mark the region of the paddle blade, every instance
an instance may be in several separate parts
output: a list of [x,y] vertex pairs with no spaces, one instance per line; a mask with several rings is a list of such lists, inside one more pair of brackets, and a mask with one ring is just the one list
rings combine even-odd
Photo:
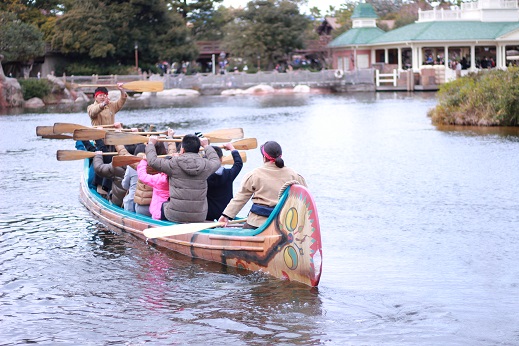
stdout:
[[136,163],[140,162],[143,159],[140,157],[129,155],[122,155],[120,156],[115,156],[112,161],[112,166],[115,167],[119,167]]
[[232,142],[233,145],[236,150],[248,150],[257,148],[257,139],[255,138],[249,138],[240,140]]
[[82,150],[58,150],[57,153],[57,160],[60,161],[67,161],[84,159],[88,158],[92,158],[96,155],[94,154],[96,153]]
[[107,132],[105,135],[105,144],[110,145],[125,145],[129,144],[148,143],[148,137],[131,133],[121,132]]
[[104,139],[107,132],[107,131],[99,129],[87,128],[83,128],[85,129],[77,129],[73,131],[73,138],[74,140],[85,141],[91,140]]
[[208,138],[210,141],[210,143],[224,143],[231,142],[232,140],[232,138],[228,138],[214,137],[205,137]]
[[78,124],[68,123],[55,123],[53,127],[54,134],[67,133],[72,133],[77,129],[86,129],[90,128],[90,127]]
[[[232,165],[234,164],[234,160],[232,155],[227,155],[222,157],[222,164],[225,165]],[[240,158],[241,156],[243,162],[245,163],[247,160],[246,152],[240,152]]]
[[223,129],[210,132],[206,133],[203,133],[204,136],[214,142],[216,142],[213,138],[218,138],[241,139],[244,137],[244,133],[242,128],[231,128],[227,129]]
[[53,130],[53,126],[37,126],[36,129],[36,135],[39,136],[53,135],[54,134]]
[[160,81],[134,81],[132,82],[124,83],[123,86],[125,89],[138,92],[159,92],[164,90],[164,83]]
[[144,229],[143,234],[149,239],[171,236],[193,233],[195,232],[217,227],[219,226],[223,226],[223,223],[216,222],[214,223],[194,223],[178,224],[176,225]]

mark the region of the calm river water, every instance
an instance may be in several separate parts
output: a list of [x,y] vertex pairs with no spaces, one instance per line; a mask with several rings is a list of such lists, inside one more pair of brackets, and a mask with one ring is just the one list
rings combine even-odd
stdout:
[[[171,126],[184,133],[242,126],[247,137],[256,137],[259,143],[275,139],[283,145],[285,163],[304,175],[315,198],[319,212],[323,241],[323,275],[317,290],[255,273],[244,272],[158,250],[131,236],[115,234],[93,220],[78,200],[81,161],[57,162],[55,157],[57,149],[75,149],[72,140],[41,140],[34,135],[36,126],[64,122],[89,124],[84,107],[0,116],[0,341],[0,345],[38,344],[99,345],[519,345],[519,279],[518,132],[495,129],[437,129],[425,113],[436,104],[435,93],[363,93],[348,95],[301,95],[177,98],[167,101],[129,102],[116,118],[128,126],[155,124],[159,130]],[[259,149],[248,152],[248,160],[236,182],[261,162]]]

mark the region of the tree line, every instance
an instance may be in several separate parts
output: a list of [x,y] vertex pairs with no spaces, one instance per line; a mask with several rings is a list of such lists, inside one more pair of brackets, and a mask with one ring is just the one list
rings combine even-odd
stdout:
[[[222,48],[243,62],[255,65],[260,56],[261,65],[270,70],[278,63],[286,62],[294,51],[304,49],[306,40],[318,39],[315,29],[324,16],[334,16],[342,28],[334,33],[335,37],[351,27],[351,16],[357,2],[345,2],[322,13],[315,7],[310,10],[310,15],[301,13],[300,8],[307,0],[252,0],[243,8],[228,8],[221,5],[222,0],[3,0],[0,4],[0,53],[4,55],[3,63],[15,63],[29,71],[35,60],[49,51],[64,55],[69,63],[59,68],[67,74],[129,74],[134,68],[135,51],[138,50],[139,66],[145,70],[154,69],[158,61],[179,62],[195,61],[199,53],[196,41],[220,41]],[[416,20],[417,6],[426,4],[424,0],[403,4],[401,0],[369,0],[381,18],[401,18],[402,25]],[[416,11],[402,11],[414,4]]]

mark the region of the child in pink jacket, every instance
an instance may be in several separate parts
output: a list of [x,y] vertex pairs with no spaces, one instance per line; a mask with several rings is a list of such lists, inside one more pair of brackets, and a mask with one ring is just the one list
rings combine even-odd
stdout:
[[153,192],[151,202],[149,208],[151,214],[153,219],[161,220],[161,209],[163,202],[167,201],[169,197],[169,189],[168,176],[164,173],[160,172],[152,175],[147,173],[147,159],[143,159],[138,163],[137,169],[138,179],[145,184],[150,186],[153,188]]

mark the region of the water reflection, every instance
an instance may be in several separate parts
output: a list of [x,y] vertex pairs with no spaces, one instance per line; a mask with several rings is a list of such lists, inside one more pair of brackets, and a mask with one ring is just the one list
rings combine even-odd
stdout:
[[494,126],[490,127],[486,126],[467,126],[445,125],[437,125],[436,128],[440,131],[456,136],[473,136],[477,137],[484,136],[498,136],[512,142],[519,141],[519,127],[502,127]]
[[[519,274],[517,191],[517,131],[509,128],[436,128],[425,114],[435,104],[434,93],[361,93],[338,95],[298,95],[180,98],[142,108],[130,102],[117,116],[127,126],[156,124],[158,129],[174,126],[179,134],[242,126],[247,137],[256,137],[259,143],[273,139],[282,142],[284,163],[305,175],[319,210],[323,244],[323,275],[317,291],[296,283],[285,282],[261,273],[250,273],[158,249],[130,235],[113,233],[93,219],[78,200],[80,162],[56,162],[57,149],[74,149],[73,141],[36,139],[34,127],[59,122],[89,124],[84,108],[80,112],[31,113],[0,116],[4,136],[0,136],[0,241],[0,304],[2,311],[0,339],[5,346],[23,343],[124,344],[217,344],[444,345],[514,345],[519,343],[515,305]],[[262,163],[258,150],[251,150],[237,185],[245,173]]]

